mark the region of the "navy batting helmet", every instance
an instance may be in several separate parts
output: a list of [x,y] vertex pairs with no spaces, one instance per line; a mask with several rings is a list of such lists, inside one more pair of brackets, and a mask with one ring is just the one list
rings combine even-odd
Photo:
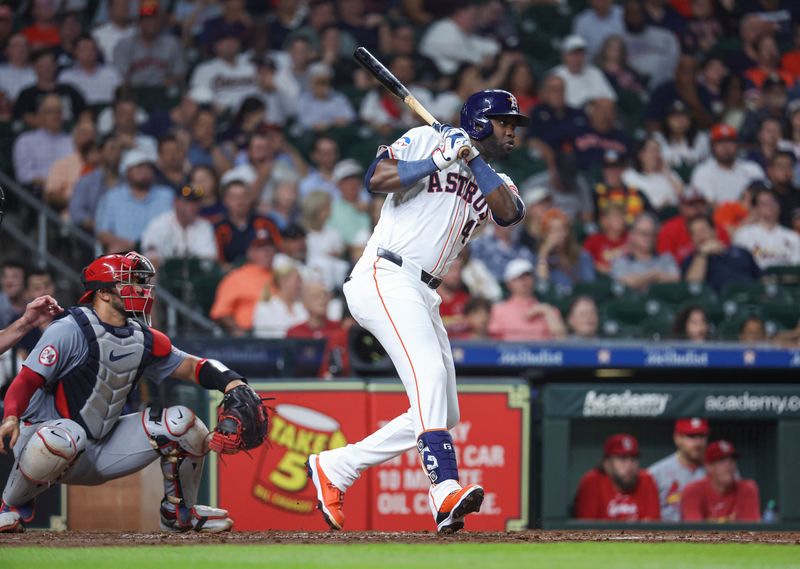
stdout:
[[528,117],[520,113],[518,103],[514,95],[504,90],[495,89],[479,91],[470,96],[464,104],[461,111],[461,126],[471,138],[478,140],[484,139],[491,135],[492,129],[491,118],[506,116],[512,116],[519,117],[519,124],[524,127],[528,122]]

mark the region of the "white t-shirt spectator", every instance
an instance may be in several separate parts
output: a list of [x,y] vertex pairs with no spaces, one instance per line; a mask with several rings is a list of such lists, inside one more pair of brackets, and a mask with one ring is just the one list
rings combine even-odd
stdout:
[[106,63],[111,63],[113,59],[114,50],[118,42],[123,39],[129,38],[134,36],[136,32],[135,26],[131,25],[124,27],[119,27],[110,21],[97,27],[92,33],[93,38],[95,39]]
[[109,104],[113,101],[115,89],[122,83],[122,78],[116,68],[110,65],[100,64],[95,67],[94,72],[89,72],[85,69],[77,65],[63,70],[59,76],[59,81],[70,85],[79,91],[89,105]]
[[442,74],[450,75],[456,72],[461,63],[473,63],[478,64],[498,54],[500,46],[496,40],[466,33],[461,30],[452,19],[446,18],[435,22],[428,28],[421,39],[419,46],[419,52],[433,60]]
[[608,15],[604,18],[600,18],[593,9],[587,8],[577,15],[573,22],[573,34],[578,35],[585,39],[587,43],[587,57],[591,59],[598,53],[604,42],[609,36],[616,35],[621,35],[625,32],[623,17],[623,10],[621,6],[616,5],[612,5]]
[[765,269],[773,266],[784,265],[800,265],[800,235],[779,225],[772,228],[767,228],[758,222],[740,227],[735,233],[733,239],[733,244],[748,250],[760,268]]
[[214,94],[214,102],[228,110],[235,112],[247,96],[258,96],[256,67],[244,53],[232,64],[219,58],[212,59],[197,66],[192,75],[190,83],[192,88],[197,87],[208,87]]
[[353,122],[357,116],[349,100],[340,92],[332,90],[326,99],[317,99],[309,92],[305,92],[300,95],[296,107],[297,121],[306,131],[313,130],[314,126],[320,124],[330,125],[339,120],[343,120],[347,122]]
[[663,134],[659,132],[655,133],[654,137],[660,144],[663,158],[666,163],[672,167],[689,166],[693,166],[701,162],[709,157],[711,153],[710,148],[710,139],[707,132],[703,131],[697,133],[691,143],[685,141],[677,142],[669,142]]
[[290,307],[279,297],[274,297],[267,301],[261,301],[256,304],[253,319],[253,335],[262,338],[284,338],[288,329],[309,319],[309,314],[301,301],[295,301]]
[[678,197],[673,185],[670,181],[669,176],[673,177],[676,181],[680,182],[680,178],[675,172],[670,170],[668,175],[662,172],[646,174],[637,171],[629,167],[623,172],[622,179],[627,186],[636,188],[645,194],[653,208],[657,210],[667,206],[677,205],[678,201]]
[[169,211],[153,219],[146,227],[142,235],[142,247],[147,255],[153,255],[162,261],[172,258],[194,257],[204,259],[216,260],[218,251],[212,224],[206,219],[198,218],[195,222],[184,228],[179,224],[174,211]]
[[632,69],[649,79],[648,87],[651,92],[654,88],[667,81],[674,79],[680,53],[679,43],[674,34],[666,29],[654,26],[648,26],[639,34],[633,34],[626,32],[623,36],[628,55],[628,62]]
[[22,67],[13,66],[8,63],[0,65],[0,90],[6,93],[8,100],[14,102],[22,90],[35,84],[36,80],[36,74],[30,66]]
[[551,71],[565,81],[565,98],[568,106],[578,109],[582,108],[586,102],[599,98],[604,98],[613,100],[617,99],[615,92],[603,73],[595,66],[587,63],[579,74],[571,73],[563,63]]
[[717,204],[729,201],[737,201],[751,181],[765,178],[764,172],[758,164],[752,161],[738,158],[730,169],[721,167],[713,156],[698,165],[693,172],[691,179],[691,185],[698,189],[706,198],[710,202]]

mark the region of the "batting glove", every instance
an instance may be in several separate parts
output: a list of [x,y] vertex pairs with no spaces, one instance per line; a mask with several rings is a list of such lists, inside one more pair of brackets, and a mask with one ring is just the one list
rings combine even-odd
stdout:
[[439,170],[445,169],[451,165],[457,160],[465,155],[471,154],[474,149],[468,134],[462,129],[449,126],[442,132],[443,138],[442,142],[438,148],[434,150],[432,157],[434,162]]

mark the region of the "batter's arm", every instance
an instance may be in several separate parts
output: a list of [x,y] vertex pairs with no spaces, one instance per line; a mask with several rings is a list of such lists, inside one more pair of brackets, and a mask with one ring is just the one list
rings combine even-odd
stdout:
[[511,187],[510,179],[506,175],[505,179],[488,165],[480,155],[471,160],[468,164],[483,195],[487,202],[496,223],[502,226],[509,226],[519,222],[525,215],[524,205],[515,188]]
[[398,168],[399,160],[389,158],[388,153],[384,153],[375,160],[370,166],[365,176],[365,187],[372,193],[381,193],[385,194],[405,191],[409,186],[404,186],[400,179]]

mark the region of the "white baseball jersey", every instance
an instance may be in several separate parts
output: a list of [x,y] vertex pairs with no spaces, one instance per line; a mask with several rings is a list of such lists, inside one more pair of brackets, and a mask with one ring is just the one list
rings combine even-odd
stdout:
[[777,225],[771,228],[767,228],[757,222],[739,228],[734,235],[733,244],[750,251],[759,267],[763,269],[778,265],[800,265],[800,235],[784,227]]
[[[449,167],[421,180],[404,192],[389,196],[382,207],[380,219],[359,263],[373,261],[379,246],[413,262],[435,276],[440,277],[446,273],[451,263],[473,236],[484,227],[491,213],[470,169],[463,161],[458,160]],[[410,130],[389,146],[380,146],[378,153],[388,152],[390,158],[408,161],[422,160],[430,156],[441,143],[441,136],[432,127],[422,126]],[[509,176],[498,174],[513,192],[519,192]]]
[[680,521],[680,503],[683,489],[690,483],[705,477],[706,472],[703,466],[692,468],[681,462],[676,452],[656,462],[647,469],[655,481],[659,491],[660,509],[662,521],[676,522]]

